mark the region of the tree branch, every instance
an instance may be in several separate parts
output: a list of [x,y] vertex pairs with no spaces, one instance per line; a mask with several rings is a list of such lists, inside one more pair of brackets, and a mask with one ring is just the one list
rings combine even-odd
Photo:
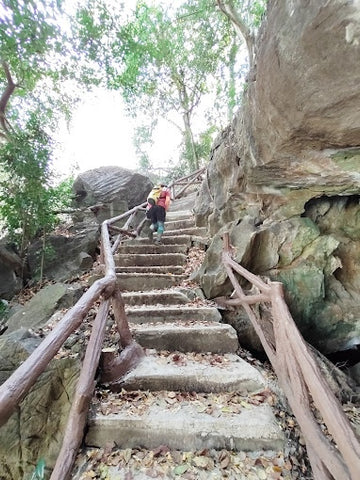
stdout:
[[250,70],[254,67],[255,59],[254,45],[255,46],[254,36],[248,26],[243,20],[235,9],[232,0],[215,0],[219,8],[229,19],[233,25],[238,35],[243,39],[244,39],[247,47],[249,58],[249,64]]
[[2,129],[5,133],[9,133],[9,123],[6,118],[5,112],[10,98],[14,91],[17,85],[13,80],[10,71],[8,63],[2,59],[1,65],[4,70],[6,78],[7,84],[5,89],[0,99],[0,125]]

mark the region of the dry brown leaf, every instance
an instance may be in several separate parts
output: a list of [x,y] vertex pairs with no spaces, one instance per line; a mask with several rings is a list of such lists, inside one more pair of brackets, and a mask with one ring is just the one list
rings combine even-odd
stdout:
[[229,466],[230,462],[230,458],[228,454],[226,455],[228,456],[226,456],[222,459],[220,463],[220,467],[223,469],[225,469]]
[[193,462],[196,467],[202,468],[206,469],[209,465],[209,458],[205,456],[196,456],[193,458]]

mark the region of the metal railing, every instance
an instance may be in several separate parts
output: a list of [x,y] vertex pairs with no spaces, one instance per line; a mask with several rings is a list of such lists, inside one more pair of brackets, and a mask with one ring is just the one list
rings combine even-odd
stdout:
[[[260,340],[301,429],[304,437],[315,480],[358,480],[360,476],[360,444],[340,404],[320,370],[318,363],[296,326],[284,299],[283,285],[279,282],[264,281],[241,266],[232,259],[229,233],[223,235],[224,245],[222,261],[235,292],[231,298],[219,297],[216,301],[223,306],[243,306]],[[260,319],[251,306],[261,302],[270,304],[272,320]],[[313,412],[311,401],[313,401],[336,445],[332,443],[322,431]],[[246,295],[240,285],[234,272],[239,274],[251,283],[258,293],[251,295]]]

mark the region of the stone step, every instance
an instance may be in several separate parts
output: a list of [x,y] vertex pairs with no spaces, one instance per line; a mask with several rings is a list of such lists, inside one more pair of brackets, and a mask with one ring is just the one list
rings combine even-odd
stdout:
[[148,245],[134,243],[130,244],[124,243],[119,246],[117,250],[118,254],[150,254],[171,253],[175,254],[178,253],[186,254],[188,250],[188,246],[185,244],[180,245],[170,244],[164,244],[160,245],[154,244],[146,244]]
[[177,231],[189,228],[191,228],[195,227],[195,221],[193,217],[190,217],[182,219],[177,219],[169,221],[167,220],[165,223],[165,230],[172,230]]
[[174,221],[185,220],[191,218],[193,218],[193,213],[189,210],[184,210],[174,211],[170,209],[167,213],[166,216],[166,220],[169,221]]
[[133,266],[157,266],[184,265],[186,262],[186,255],[179,253],[148,253],[146,254],[117,254],[114,258],[116,266],[124,267]]
[[131,326],[131,331],[133,336],[138,343],[145,348],[155,349],[159,351],[166,350],[185,352],[194,352],[231,353],[235,353],[239,346],[236,332],[230,325],[217,323],[198,324],[198,322],[175,323],[165,323],[152,325],[138,324]]
[[184,274],[184,267],[181,265],[167,265],[163,266],[152,265],[148,266],[134,266],[120,267],[116,267],[116,273],[143,273],[164,274]]
[[117,448],[143,448],[152,449],[164,445],[171,449],[191,451],[208,449],[242,451],[277,451],[284,448],[284,436],[277,423],[269,405],[263,404],[257,406],[249,404],[249,408],[243,408],[238,412],[233,414],[219,410],[216,417],[205,412],[206,406],[195,402],[183,401],[171,406],[152,404],[142,413],[135,409],[129,416],[129,401],[123,407],[119,405],[116,413],[103,414],[98,411],[90,417],[88,425],[89,429],[85,440],[85,445],[104,448],[116,443]]
[[187,275],[167,274],[145,273],[117,273],[116,275],[119,282],[120,290],[123,291],[139,291],[170,288],[174,286],[179,285],[186,279],[188,278]]
[[183,305],[189,302],[189,298],[183,293],[178,290],[172,289],[174,290],[169,289],[167,290],[159,290],[144,292],[125,292],[122,294],[124,301],[127,306],[138,306],[163,304],[161,305]]
[[221,315],[215,307],[211,307],[179,306],[178,308],[174,307],[157,305],[159,306],[135,307],[126,307],[126,313],[129,322],[137,324],[148,323],[167,323],[177,321],[218,322],[221,320]]
[[[191,243],[191,239],[190,235],[186,234],[181,234],[178,232],[174,232],[170,235],[164,233],[163,237],[162,238],[162,244],[165,245],[185,245],[189,247],[190,247]],[[150,242],[147,236],[145,237],[139,237],[135,239],[130,241],[130,242],[142,245],[149,245],[153,246],[154,244]]]
[[156,391],[165,390],[172,391],[213,393],[222,392],[237,392],[243,395],[260,391],[265,389],[265,380],[258,370],[234,354],[216,355],[210,354],[206,355],[172,354],[168,356],[162,356],[151,354],[147,350],[147,355],[137,367],[125,376],[117,383],[110,386],[111,390],[119,392],[123,388],[127,390],[143,390]]
[[171,230],[169,229],[164,231],[163,238],[169,236],[180,235],[178,236],[187,235],[192,235],[202,237],[206,237],[207,233],[207,228],[205,227],[200,227],[192,226],[194,227],[185,228],[177,230]]

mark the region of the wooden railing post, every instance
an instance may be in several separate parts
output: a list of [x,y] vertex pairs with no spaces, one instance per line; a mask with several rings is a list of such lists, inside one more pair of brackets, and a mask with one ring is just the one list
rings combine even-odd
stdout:
[[[358,480],[360,472],[360,445],[348,419],[322,374],[315,358],[298,330],[285,302],[283,286],[280,282],[265,282],[231,259],[231,248],[228,231],[223,236],[223,263],[234,289],[235,296],[228,300],[223,297],[218,298],[221,305],[241,305],[247,313],[259,337],[278,378],[281,386],[298,421],[304,436],[315,480]],[[271,302],[272,322],[264,323],[259,320],[250,305],[256,302]],[[310,394],[336,444],[336,449],[323,433],[312,411]],[[256,287],[262,293],[253,295],[245,295],[233,271],[240,274]]]
[[83,438],[83,434],[87,419],[87,414],[96,384],[95,376],[100,357],[102,345],[104,340],[106,324],[110,303],[109,299],[102,301],[95,319],[91,335],[86,351],[81,371],[72,405],[63,439],[62,446],[52,473],[49,480],[66,480],[70,478],[71,471],[76,458],[77,453]]
[[[130,369],[135,367],[144,356],[144,350],[132,338],[126,316],[123,299],[120,291],[116,285],[116,273],[113,255],[121,238],[121,234],[136,237],[141,232],[141,227],[146,219],[139,225],[135,233],[130,231],[132,219],[138,211],[146,207],[147,201],[125,213],[105,221],[101,226],[101,244],[100,261],[104,268],[104,277],[93,284],[83,295],[73,308],[67,312],[59,323],[47,336],[39,346],[22,364],[0,387],[0,426],[5,423],[40,375],[65,341],[74,330],[78,328],[92,306],[102,294],[103,299],[96,316],[92,333],[88,344],[75,395],[72,405],[61,450],[51,477],[52,480],[65,480],[69,477],[83,433],[86,420],[89,403],[95,387],[95,374],[99,361],[101,346],[104,338],[106,322],[110,301],[112,301],[116,323],[120,336],[120,345],[122,349],[119,356],[109,355],[108,363],[105,374],[109,380],[118,380]],[[130,215],[123,228],[113,227],[114,230],[120,231],[118,242],[111,246],[109,232],[109,228],[114,223]],[[194,180],[192,174],[182,179],[192,178],[188,185],[192,184]],[[201,174],[201,170],[195,173],[197,179]],[[175,197],[174,183],[171,187]]]

